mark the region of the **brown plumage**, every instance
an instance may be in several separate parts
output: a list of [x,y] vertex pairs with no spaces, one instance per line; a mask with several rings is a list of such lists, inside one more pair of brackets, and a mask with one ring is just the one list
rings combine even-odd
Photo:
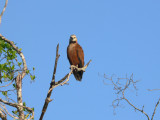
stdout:
[[[71,35],[70,37],[69,44],[67,48],[67,56],[70,63],[72,65],[78,66],[78,68],[82,68],[84,65],[84,55],[83,50],[79,44],[77,43],[77,39],[75,35]],[[83,73],[83,71],[81,71],[73,70],[73,73],[76,79],[76,80],[81,81]]]

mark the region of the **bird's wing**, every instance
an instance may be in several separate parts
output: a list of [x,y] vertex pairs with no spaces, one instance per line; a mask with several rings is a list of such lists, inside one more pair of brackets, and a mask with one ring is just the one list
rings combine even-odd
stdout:
[[79,62],[78,67],[80,67],[80,68],[84,66],[84,53],[82,48],[78,43],[76,47],[77,55]]
[[67,56],[70,63],[71,64],[72,64],[70,51],[69,50],[69,45],[67,48]]

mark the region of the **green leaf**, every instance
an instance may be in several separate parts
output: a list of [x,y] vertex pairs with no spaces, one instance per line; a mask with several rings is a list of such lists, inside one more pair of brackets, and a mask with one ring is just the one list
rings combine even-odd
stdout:
[[11,70],[14,70],[15,66],[14,64],[11,68]]
[[28,113],[25,117],[25,119],[27,119],[29,115]]
[[23,49],[21,48],[18,50],[21,51]]
[[13,84],[13,87],[16,88],[16,86],[17,85]]
[[35,79],[35,75],[30,75],[31,80],[34,80]]
[[26,106],[26,104],[27,103],[23,102],[23,106]]
[[12,113],[17,114],[17,111],[12,111]]
[[29,72],[29,70],[26,70],[26,74],[30,73]]
[[21,66],[22,62],[18,62],[18,66]]
[[5,96],[7,96],[7,91],[2,91],[2,94]]
[[7,78],[7,74],[6,76],[5,72],[3,72],[3,78]]

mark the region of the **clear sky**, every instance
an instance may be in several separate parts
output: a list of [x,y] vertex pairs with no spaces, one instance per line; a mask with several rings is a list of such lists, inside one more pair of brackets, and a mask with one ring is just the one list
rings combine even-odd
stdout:
[[[2,23],[0,26],[0,33],[7,38],[15,42],[21,48],[25,56],[29,68],[35,67],[36,80],[32,84],[27,76],[23,81],[23,99],[29,107],[35,107],[35,120],[38,120],[48,91],[52,76],[54,64],[56,45],[60,43],[60,57],[58,63],[56,78],[58,80],[68,73],[70,65],[67,59],[66,51],[69,41],[69,37],[72,33],[76,35],[79,43],[83,48],[85,55],[85,63],[92,59],[91,63],[84,74],[82,82],[77,82],[72,74],[69,83],[69,85],[61,86],[55,89],[51,97],[54,100],[50,103],[43,120],[145,120],[146,118],[141,113],[137,112],[123,101],[122,103],[123,107],[116,109],[116,115],[113,115],[112,101],[116,98],[113,90],[113,86],[105,85],[103,83],[103,74],[111,75],[115,74],[119,77],[124,77],[127,73],[128,75],[134,74],[134,80],[141,80],[138,84],[138,96],[136,96],[135,92],[130,91],[127,95],[128,99],[141,109],[144,104],[144,109],[151,117],[155,104],[160,96],[159,91],[151,92],[146,91],[149,88],[160,88],[160,80],[159,76],[160,72],[160,0],[9,0],[8,6],[2,18]],[[3,6],[4,0],[0,0],[0,10]],[[156,114],[155,120],[159,120],[160,116]],[[157,112],[160,112],[160,105]]]

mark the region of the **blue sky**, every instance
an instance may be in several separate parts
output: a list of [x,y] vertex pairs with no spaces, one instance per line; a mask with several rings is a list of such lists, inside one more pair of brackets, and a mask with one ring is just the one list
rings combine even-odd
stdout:
[[[57,69],[56,80],[58,80],[68,73],[70,65],[67,59],[66,51],[69,41],[69,36],[72,34],[76,34],[79,43],[83,48],[85,55],[85,63],[92,59],[91,63],[84,74],[82,82],[77,82],[73,76],[70,77],[69,85],[61,86],[55,89],[51,97],[54,100],[50,103],[44,118],[44,120],[70,120],[92,119],[93,120],[139,120],[146,119],[141,113],[137,112],[124,102],[122,102],[123,107],[116,109],[116,115],[113,115],[113,109],[111,106],[112,102],[116,97],[113,90],[113,86],[107,86],[103,84],[103,74],[111,75],[115,74],[119,77],[123,77],[127,74],[129,75],[134,74],[134,80],[140,80],[137,86],[138,88],[138,96],[135,96],[135,92],[128,92],[127,97],[137,106],[141,108],[144,104],[144,110],[151,116],[155,105],[159,97],[159,91],[151,92],[146,91],[149,88],[159,88],[160,56],[159,57],[160,49],[160,6],[160,0],[120,0],[56,0],[13,0],[15,1],[10,0],[5,13],[2,18],[2,23],[0,27],[0,33],[7,38],[15,42],[20,47],[21,47],[26,59],[29,68],[35,67],[36,81],[31,84],[28,76],[23,80],[23,99],[29,107],[35,107],[35,120],[39,118],[49,86],[52,76],[54,64],[56,45],[60,44],[60,56]],[[159,120],[160,116],[156,113],[155,120]],[[0,8],[2,8],[4,2],[0,1]],[[159,107],[157,113],[160,112],[160,108]]]

